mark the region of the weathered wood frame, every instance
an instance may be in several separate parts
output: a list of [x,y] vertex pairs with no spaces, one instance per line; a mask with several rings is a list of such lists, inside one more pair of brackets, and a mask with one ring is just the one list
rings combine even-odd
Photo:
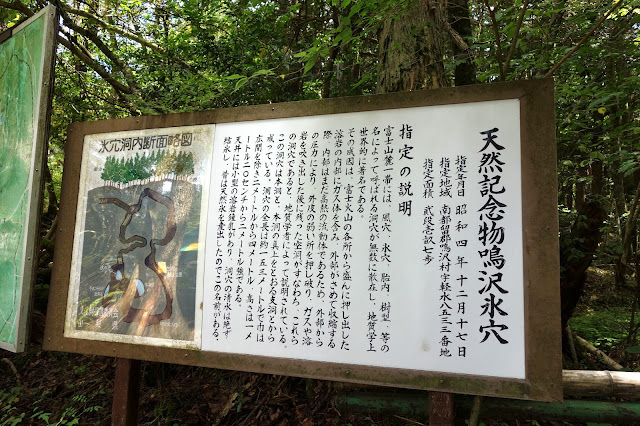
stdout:
[[[229,369],[409,388],[548,401],[562,400],[559,267],[554,96],[553,81],[546,79],[380,95],[275,104],[159,116],[150,116],[72,124],[69,128],[66,152],[61,206],[44,345],[45,349]],[[67,338],[63,337],[77,206],[81,159],[84,136],[97,133],[304,116],[486,101],[520,98],[523,244],[526,378],[522,380],[332,363],[200,351]]]
[[58,25],[57,12],[53,5],[49,5],[18,26],[10,29],[0,34],[0,43],[5,41],[44,15],[43,48],[41,76],[34,124],[33,155],[31,162],[30,180],[29,185],[31,198],[25,226],[26,232],[23,260],[24,263],[19,292],[19,298],[16,304],[16,330],[14,343],[0,342],[0,348],[15,352],[23,352],[29,337],[30,314],[32,302],[31,297],[38,265],[40,219],[42,208],[42,195],[44,182],[43,175],[48,143],[54,75],[56,38]]

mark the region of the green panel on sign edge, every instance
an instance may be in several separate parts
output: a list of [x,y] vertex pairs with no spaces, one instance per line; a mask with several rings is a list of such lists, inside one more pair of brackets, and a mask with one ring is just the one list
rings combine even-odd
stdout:
[[43,41],[46,15],[40,17],[0,45],[0,321],[0,341],[14,344],[16,336],[16,316],[19,310],[21,285],[24,266],[25,239],[27,234],[28,210],[31,197],[30,172],[34,136],[37,128],[38,110],[38,100],[42,70]]

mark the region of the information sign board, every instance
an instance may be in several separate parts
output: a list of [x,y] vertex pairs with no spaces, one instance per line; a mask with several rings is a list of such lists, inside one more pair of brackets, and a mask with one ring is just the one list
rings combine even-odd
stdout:
[[75,164],[63,182],[64,231],[71,242],[56,259],[47,348],[408,387],[537,399],[561,399],[557,222],[555,194],[555,160],[552,81],[540,81],[242,108],[199,113],[80,124],[71,127],[66,164]]
[[11,28],[0,36],[0,123],[0,348],[16,352],[24,351],[29,314],[30,298],[38,237],[38,219],[41,205],[42,169],[48,129],[47,113],[49,109],[55,41],[56,14],[54,6],[48,6],[40,12],[15,28]]
[[202,270],[205,233],[206,213],[213,134],[213,126],[186,126],[182,127],[88,135],[85,139],[81,174],[74,247],[68,306],[75,307],[67,312],[67,336],[89,339],[189,347],[199,347],[201,317],[202,310],[195,307],[202,302]]

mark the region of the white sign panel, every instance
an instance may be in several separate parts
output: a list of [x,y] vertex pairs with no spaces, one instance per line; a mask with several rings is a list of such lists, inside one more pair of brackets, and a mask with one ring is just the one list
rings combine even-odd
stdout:
[[69,297],[65,334],[69,337],[198,349],[207,351],[519,379],[525,379],[523,262],[519,99],[196,126],[89,135],[85,138]]
[[525,369],[520,156],[520,107],[518,99],[246,122],[217,124],[215,132],[207,223],[203,292],[202,350],[332,362],[524,379]]

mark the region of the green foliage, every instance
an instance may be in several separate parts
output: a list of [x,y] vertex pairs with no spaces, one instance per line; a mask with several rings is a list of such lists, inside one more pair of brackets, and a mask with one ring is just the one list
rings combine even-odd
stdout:
[[631,314],[629,307],[609,307],[605,310],[593,311],[588,311],[584,313],[575,315],[569,322],[569,324],[575,333],[593,344],[600,349],[606,352],[626,338],[627,329]]
[[[400,22],[412,2],[397,0],[266,1],[190,0],[98,0],[89,4],[60,2],[63,15],[56,66],[56,77],[48,161],[53,191],[59,198],[67,127],[70,123],[147,114],[193,111],[235,106],[375,93],[385,47],[379,45],[383,26],[394,21]],[[564,61],[554,74],[556,95],[558,195],[561,244],[570,259],[582,256],[568,236],[585,196],[600,196],[610,208],[596,264],[615,264],[630,247],[621,247],[625,229],[637,225],[629,220],[629,210],[640,175],[640,60],[640,8],[630,0],[604,21],[576,52],[564,58],[607,12],[614,2],[597,2],[545,0],[537,1],[489,2],[473,0],[468,2],[473,35],[462,58],[454,56],[452,39],[441,57],[451,82],[455,68],[470,57],[476,66],[479,82],[541,78],[557,63]],[[102,173],[103,181],[124,184],[170,174],[186,177],[193,172],[193,159],[153,152],[124,161],[109,157]],[[597,342],[600,335],[619,340],[619,325],[630,316],[616,317],[610,328],[599,328],[615,318],[601,318],[595,313],[596,319],[582,315],[575,326]],[[6,29],[26,17],[16,10],[0,6],[0,29]],[[20,3],[34,11],[38,5],[33,0]],[[404,48],[399,43],[388,49]]]
[[[63,27],[62,37],[85,50],[108,71],[113,80],[130,88],[130,92],[120,91],[68,49],[61,46],[58,55],[49,162],[56,194],[59,190],[66,126],[72,122],[137,115],[200,110],[213,108],[369,93],[375,92],[379,62],[379,33],[385,22],[400,19],[412,2],[369,0],[333,0],[325,3],[206,0],[167,1],[101,0],[90,8],[81,5],[82,15],[69,10],[65,19],[97,37],[104,45],[102,49],[83,33]],[[593,178],[589,171],[594,162],[605,163],[605,189],[611,186],[616,171],[629,179],[640,169],[638,158],[638,96],[640,85],[638,55],[640,10],[625,5],[604,22],[594,35],[556,71],[559,177],[562,204],[571,209],[581,187],[589,188]],[[494,5],[498,35],[497,40],[486,3],[472,0],[469,4],[474,33],[468,52],[476,64],[479,82],[499,81],[498,47],[500,43],[503,66],[508,52],[512,57],[504,78],[510,80],[541,77],[582,38],[611,5],[606,3],[546,0],[529,5],[520,28],[517,24],[524,0]],[[454,58],[448,46],[444,65],[450,74],[463,59]],[[0,24],[21,15],[14,10],[0,8]],[[117,17],[95,11],[117,9]]]
[[626,351],[631,354],[640,354],[640,346],[631,346],[626,348]]
[[629,152],[621,150],[618,155],[619,160],[618,161],[620,165],[619,169],[619,173],[628,178],[640,170],[640,152]]
[[0,390],[0,425],[15,425],[22,422],[23,418],[25,417],[25,413],[17,413],[17,410],[14,404],[19,401],[22,390],[22,387],[14,387],[8,390]]
[[[623,180],[633,180],[634,175],[640,168],[637,153],[640,147],[638,140],[638,96],[640,89],[640,66],[637,41],[639,33],[638,21],[640,10],[624,6],[613,14],[596,30],[595,34],[564,62],[554,75],[555,79],[557,110],[558,170],[560,203],[570,210],[574,208],[576,200],[596,190],[617,199],[617,208],[629,201],[633,193]],[[548,0],[529,5],[515,44],[514,39],[517,20],[525,2],[519,1],[495,8],[499,36],[496,40],[492,23],[485,6],[477,3],[472,7],[478,19],[477,43],[485,47],[485,52],[475,57],[480,81],[487,82],[499,80],[498,59],[498,43],[502,49],[503,58],[511,50],[514,56],[506,73],[507,80],[541,77],[564,57],[611,7],[613,3],[571,2],[561,3]],[[603,180],[594,188],[594,167],[603,169]],[[616,232],[616,217],[613,216],[608,228]]]
[[117,160],[112,156],[107,157],[101,176],[104,181],[126,184],[135,181],[140,181],[154,177],[164,177],[171,174],[175,176],[186,176],[193,175],[194,171],[194,161],[192,152],[186,153],[180,150],[177,155],[175,151],[159,150],[153,152],[149,155],[145,152],[141,158],[137,153],[135,158],[125,160],[121,158]]
[[0,8],[0,33],[10,28],[15,26],[20,20],[22,18],[20,14],[16,11],[10,9]]
[[40,407],[40,403],[46,405],[46,401],[43,397],[32,406],[30,411],[23,411],[24,407],[21,408],[17,406],[26,391],[22,386],[14,387],[9,390],[0,390],[0,426],[11,426],[23,423],[31,424],[35,423],[45,425],[62,425],[71,426],[80,424],[82,418],[84,414],[97,412],[104,409],[103,404],[91,404],[91,401],[98,395],[105,394],[102,389],[90,396],[83,394],[76,394],[71,397],[70,401],[61,414],[57,416],[50,412],[45,408]]

